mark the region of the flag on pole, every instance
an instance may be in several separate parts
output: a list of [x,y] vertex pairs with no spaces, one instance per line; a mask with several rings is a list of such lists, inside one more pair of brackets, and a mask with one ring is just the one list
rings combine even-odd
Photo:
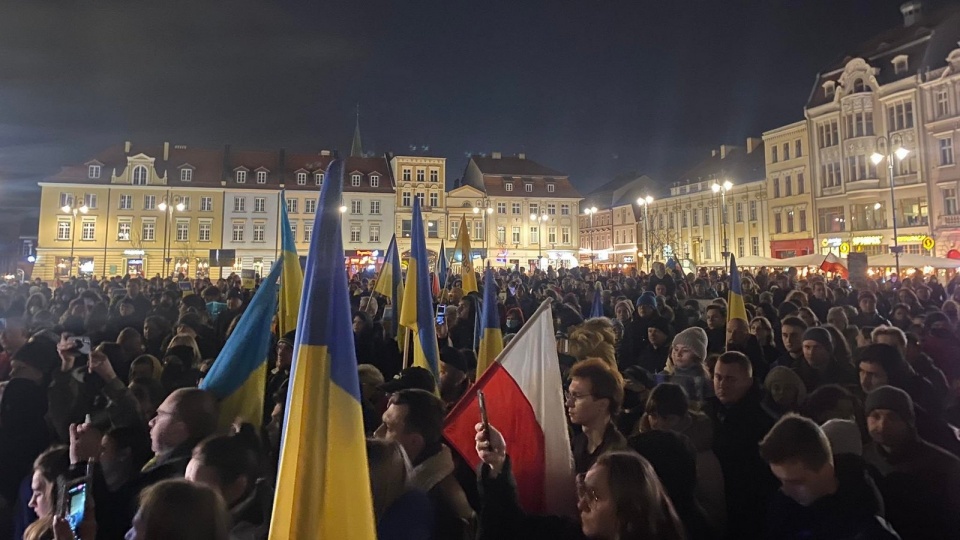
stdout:
[[601,283],[597,281],[594,286],[594,293],[590,315],[590,318],[603,317],[604,315],[602,299],[602,291],[603,291]]
[[301,268],[293,234],[288,217],[285,195],[285,191],[282,191],[280,204],[281,222],[281,259],[283,263],[283,270],[280,278],[279,323],[279,332],[281,336],[292,330],[296,329],[298,311],[301,297],[303,281],[303,272]]
[[399,323],[414,332],[412,365],[427,368],[439,381],[439,353],[431,294],[426,245],[419,198],[415,198],[413,208],[410,255],[408,259],[407,278],[405,284]]
[[494,274],[488,263],[484,276],[484,285],[482,313],[482,323],[476,375],[478,379],[494,361],[503,349],[503,340],[499,317],[497,297],[495,286]]
[[376,534],[367,460],[347,282],[343,261],[340,204],[344,163],[338,159],[330,163],[322,190],[307,262],[288,394],[275,496],[269,538],[280,539],[330,538],[356,540],[376,540]]
[[267,277],[263,280],[230,336],[198,388],[212,392],[220,401],[220,427],[227,428],[239,418],[258,426],[263,422],[264,390],[266,383],[266,361],[271,342],[271,328],[278,304],[276,287],[284,262],[282,258],[276,262]]
[[462,288],[464,295],[473,292],[479,292],[479,290],[473,266],[469,230],[465,217],[462,217],[457,240],[453,256],[455,262],[461,262],[461,272]]
[[475,426],[480,417],[476,391],[484,390],[489,421],[504,437],[508,446],[521,507],[528,513],[569,515],[575,508],[573,462],[565,414],[563,392],[549,299],[546,299],[520,331],[447,416],[444,429],[445,438],[473,469],[481,465],[475,449]]
[[741,276],[736,264],[735,256],[731,252],[730,257],[730,288],[728,296],[728,311],[727,320],[728,322],[734,319],[741,319],[745,321],[749,321],[746,311],[742,291]]
[[398,323],[404,292],[404,288],[401,263],[396,242],[396,235],[394,234],[386,251],[384,261],[377,279],[374,291],[389,299],[392,306],[392,317],[390,321],[393,337],[402,343],[400,336]]
[[441,240],[440,251],[438,259],[437,272],[441,288],[446,288],[447,286],[446,279],[449,265],[447,259],[443,240]]

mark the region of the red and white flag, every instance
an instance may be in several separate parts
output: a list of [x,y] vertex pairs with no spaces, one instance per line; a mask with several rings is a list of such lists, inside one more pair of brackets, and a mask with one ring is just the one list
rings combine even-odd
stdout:
[[573,461],[565,412],[563,392],[549,299],[544,301],[532,317],[447,416],[444,434],[451,446],[475,469],[481,464],[475,448],[475,425],[481,420],[476,391],[484,391],[489,423],[503,434],[517,483],[520,505],[528,513],[569,515],[575,511],[575,485],[573,471]]

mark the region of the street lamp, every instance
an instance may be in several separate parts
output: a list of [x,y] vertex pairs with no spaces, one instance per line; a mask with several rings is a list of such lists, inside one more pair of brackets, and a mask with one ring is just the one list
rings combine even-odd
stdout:
[[721,197],[721,220],[722,228],[723,256],[725,260],[729,253],[726,226],[726,215],[725,194],[734,186],[728,179],[721,184],[717,183],[712,184],[711,188],[714,193],[719,193]]
[[185,210],[185,206],[182,202],[178,202],[172,205],[167,203],[169,195],[164,197],[164,200],[157,205],[158,210],[165,213],[166,222],[165,223],[164,248],[164,261],[163,272],[166,277],[168,275],[169,265],[171,261],[170,252],[170,237],[169,232],[172,221],[172,215],[174,211],[181,212]]
[[85,202],[79,203],[78,198],[75,196],[70,199],[68,204],[67,204],[60,208],[63,212],[72,215],[71,230],[71,245],[69,261],[70,261],[70,272],[68,277],[72,277],[74,266],[75,239],[76,235],[76,224],[78,215],[87,213],[89,209]]
[[650,257],[652,252],[649,246],[649,230],[648,207],[654,200],[653,196],[647,195],[648,196],[637,198],[637,204],[643,207],[644,212],[644,216],[643,220],[644,224],[644,247],[646,264],[648,273],[650,270]]
[[[892,249],[895,255],[896,269],[898,282],[900,277],[900,257],[901,249],[898,244],[897,231],[897,216],[894,187],[895,187],[893,162],[894,158],[902,161],[909,155],[910,151],[903,146],[903,140],[901,134],[894,134],[889,138],[882,135],[876,138],[876,143],[878,151],[873,153],[870,158],[872,163],[876,166],[886,159],[887,163],[888,178],[890,189],[893,236],[893,241],[894,245]],[[879,153],[880,149],[885,153]]]
[[590,248],[591,270],[592,272],[594,265],[595,254],[594,251],[594,236],[595,232],[593,230],[593,217],[597,212],[598,210],[595,206],[585,209],[585,214],[589,216],[590,222]]
[[489,206],[489,202],[484,201],[484,208],[474,206],[473,211],[474,215],[483,213],[483,253],[482,260],[484,264],[487,257],[487,238],[488,234],[487,227],[487,215],[493,213],[493,208]]
[[538,270],[540,270],[541,263],[542,257],[542,226],[541,224],[546,222],[550,218],[545,214],[540,215],[533,213],[530,216],[530,220],[537,223],[538,239],[538,257],[537,261],[538,265]]

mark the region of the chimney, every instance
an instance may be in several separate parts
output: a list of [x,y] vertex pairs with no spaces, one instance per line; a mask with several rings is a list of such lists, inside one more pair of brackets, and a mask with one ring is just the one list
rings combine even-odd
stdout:
[[125,141],[124,148],[124,153],[127,154],[130,152],[131,148],[131,142],[129,141]]
[[331,155],[331,152],[328,150],[321,150],[320,155],[326,157]]
[[492,153],[491,157],[494,159],[501,159],[502,155],[501,152],[492,152]]
[[717,155],[717,151],[716,149],[712,149],[711,152],[711,157],[716,157]]
[[919,21],[922,15],[922,2],[919,0],[912,0],[901,4],[900,9],[903,16],[905,27],[910,27]]
[[518,158],[522,160],[526,159],[526,154],[524,153],[519,153],[518,156]]
[[730,149],[727,145],[721,145],[720,148],[720,157],[721,159],[725,159]]
[[168,162],[169,158],[170,142],[164,142],[163,151],[163,160]]
[[747,153],[750,154],[762,144],[762,139],[754,137],[747,137],[746,143]]

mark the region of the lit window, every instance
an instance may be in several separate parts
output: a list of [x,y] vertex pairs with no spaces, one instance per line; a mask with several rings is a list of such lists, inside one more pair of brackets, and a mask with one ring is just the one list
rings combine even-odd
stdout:
[[127,219],[118,222],[118,241],[129,241],[131,237],[131,223],[128,217]]
[[66,219],[59,219],[57,225],[57,240],[69,240],[71,237],[71,221]]

